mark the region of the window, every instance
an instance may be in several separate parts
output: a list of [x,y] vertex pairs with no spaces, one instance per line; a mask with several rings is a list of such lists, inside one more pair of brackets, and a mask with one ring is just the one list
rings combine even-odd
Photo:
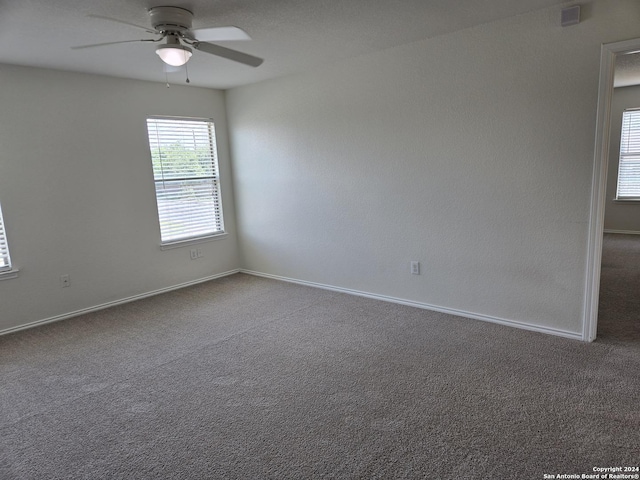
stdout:
[[9,254],[8,244],[5,232],[4,224],[2,216],[1,206],[0,209],[0,272],[4,272],[12,270],[11,262]]
[[640,200],[640,109],[630,109],[623,112],[619,165],[617,187],[617,199],[622,200]]
[[155,184],[157,205],[161,234],[162,245],[208,237],[224,233],[224,229],[221,202],[214,125],[209,119],[177,118],[161,118],[153,117],[147,119],[147,124]]

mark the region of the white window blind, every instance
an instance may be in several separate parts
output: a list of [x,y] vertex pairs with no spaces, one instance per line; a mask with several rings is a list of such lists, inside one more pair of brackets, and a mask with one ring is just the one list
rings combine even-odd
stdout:
[[617,187],[617,199],[640,199],[640,109],[634,109],[632,110],[624,110],[623,115],[618,176]]
[[0,272],[11,270],[12,267],[9,253],[8,244],[6,236],[2,214],[1,207],[0,208]]
[[162,244],[171,243],[215,235],[224,232],[214,125],[211,121],[197,119],[147,118],[147,126],[152,160]]

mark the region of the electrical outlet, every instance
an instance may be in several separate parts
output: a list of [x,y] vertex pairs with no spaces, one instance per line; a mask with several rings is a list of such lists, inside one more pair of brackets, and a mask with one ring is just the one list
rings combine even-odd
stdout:
[[61,275],[60,278],[61,285],[63,288],[68,287],[70,287],[70,276],[67,274],[63,274],[65,275]]
[[198,258],[198,251],[195,249],[191,249],[190,252],[190,256],[191,260],[194,260]]
[[203,256],[202,250],[201,249],[197,249],[197,258],[202,258]]
[[416,275],[420,275],[420,263],[417,261],[412,261],[411,264],[411,274]]

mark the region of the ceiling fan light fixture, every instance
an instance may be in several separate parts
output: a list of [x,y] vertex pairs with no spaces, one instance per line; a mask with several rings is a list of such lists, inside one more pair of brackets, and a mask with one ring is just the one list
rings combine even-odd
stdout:
[[169,65],[178,67],[187,63],[192,55],[192,49],[183,45],[170,43],[170,44],[161,45],[156,48],[156,52],[162,60],[164,62]]

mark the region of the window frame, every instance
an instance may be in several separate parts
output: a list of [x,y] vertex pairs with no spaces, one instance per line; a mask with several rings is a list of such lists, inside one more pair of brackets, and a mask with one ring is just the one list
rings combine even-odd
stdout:
[[[217,143],[215,123],[212,118],[175,116],[161,116],[151,115],[146,117],[147,138],[150,154],[156,200],[156,209],[160,234],[160,246],[161,250],[176,248],[187,245],[220,239],[227,236],[224,223],[223,206],[220,171],[217,150]],[[204,175],[196,177],[186,175],[181,177],[175,176],[164,178],[163,163],[160,164],[161,175],[158,179],[157,172],[158,165],[154,162],[154,145],[152,139],[152,123],[155,131],[157,141],[159,142],[158,131],[158,121],[175,122],[193,122],[205,124],[208,132],[208,140],[207,145],[210,150],[210,157],[212,170],[210,175]],[[211,181],[211,188],[213,192],[212,202],[213,214],[213,221],[207,225],[214,228],[205,233],[176,238],[163,230],[163,222],[160,203],[161,199],[158,188],[159,184],[183,182],[202,182],[207,180]]]
[[[621,178],[626,178],[622,171],[624,167],[630,163],[635,163],[637,168],[640,168],[640,148],[635,151],[629,148],[625,150],[624,147],[629,145],[634,136],[637,143],[640,138],[640,107],[634,108],[623,109],[620,130],[620,144],[618,158],[618,163],[616,183],[616,195],[613,201],[621,203],[640,203],[640,186],[636,195],[620,195],[621,185]],[[625,119],[631,115],[635,116],[638,123],[634,129],[630,126],[625,131]],[[637,160],[630,162],[625,161],[625,157],[637,157]]]
[[12,262],[9,247],[5,223],[3,218],[2,207],[0,204],[0,261],[4,265],[0,265],[0,280],[17,277],[18,269],[16,269]]

